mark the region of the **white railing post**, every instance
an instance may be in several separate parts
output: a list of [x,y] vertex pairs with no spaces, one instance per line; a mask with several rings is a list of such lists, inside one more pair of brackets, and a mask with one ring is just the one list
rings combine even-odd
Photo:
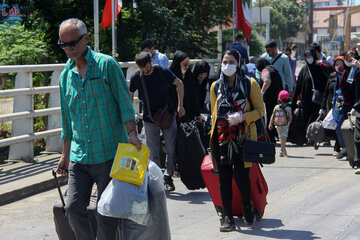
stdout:
[[[34,152],[33,141],[29,142],[11,145],[9,149],[9,160],[19,160],[32,161],[34,156]],[[14,137],[20,135],[29,134],[33,133],[33,118],[18,120],[12,122],[12,127],[11,136]],[[18,96],[14,97],[14,108],[13,112],[16,113],[16,112],[31,111],[33,110],[33,95],[27,96]],[[32,72],[20,72],[16,75],[15,82],[15,88],[32,88]]]
[[[48,137],[46,141],[46,152],[61,152],[62,144],[61,137],[59,136],[55,136],[51,137]],[[61,128],[61,118],[59,114],[55,114],[57,115],[49,115],[48,117],[47,130],[59,128]],[[60,102],[59,93],[50,93],[49,102],[49,107],[51,108],[60,106]],[[51,86],[58,86],[59,84],[59,77],[61,73],[61,71],[55,71],[52,73],[51,80]]]

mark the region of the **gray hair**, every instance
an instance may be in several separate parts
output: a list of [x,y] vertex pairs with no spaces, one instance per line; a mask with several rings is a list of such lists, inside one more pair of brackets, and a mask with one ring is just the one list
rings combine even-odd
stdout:
[[71,19],[64,20],[60,25],[59,29],[59,33],[60,33],[60,29],[64,26],[70,24],[75,26],[79,31],[80,35],[86,34],[87,33],[87,29],[83,21],[76,18],[69,18]]

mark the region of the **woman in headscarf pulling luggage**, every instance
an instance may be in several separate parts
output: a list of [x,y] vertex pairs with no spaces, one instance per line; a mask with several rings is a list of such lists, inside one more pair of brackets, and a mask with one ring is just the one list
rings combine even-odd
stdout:
[[265,114],[265,110],[259,85],[254,78],[250,80],[246,78],[242,63],[240,54],[235,50],[227,50],[222,58],[220,79],[212,84],[210,90],[210,97],[212,117],[212,128],[210,134],[210,148],[215,171],[219,172],[220,192],[223,207],[223,211],[220,228],[220,232],[235,231],[235,224],[232,212],[232,180],[233,176],[242,196],[244,215],[246,224],[251,225],[255,222],[255,218],[253,206],[251,199],[251,185],[249,177],[249,171],[252,163],[245,160],[242,156],[241,146],[244,139],[248,137],[252,140],[257,140],[255,121],[261,118]]

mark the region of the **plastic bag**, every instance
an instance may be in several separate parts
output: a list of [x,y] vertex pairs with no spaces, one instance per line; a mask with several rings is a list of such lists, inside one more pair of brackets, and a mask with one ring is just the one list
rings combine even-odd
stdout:
[[332,130],[335,130],[336,121],[335,120],[332,113],[332,108],[328,113],[323,121],[323,123],[322,123],[324,128]]
[[161,171],[159,167],[153,162],[149,160],[148,170],[149,168],[149,173],[148,188],[150,216],[148,223],[145,225],[139,225],[134,222],[127,219],[122,219],[122,239],[131,240],[170,240],[171,238],[168,215],[166,201],[166,196],[164,191],[164,187],[163,176]]
[[135,145],[124,143],[119,143],[113,164],[111,170],[110,177],[115,178],[119,180],[135,184],[141,186],[143,182],[144,175],[147,167],[149,154],[149,148],[143,145],[141,146],[141,150],[139,153]]
[[149,217],[148,196],[148,182],[149,174],[150,173],[146,172],[142,186],[138,186],[133,184],[121,181],[116,179],[112,179],[102,194],[99,202],[98,203],[98,212],[102,215],[117,218],[125,218],[133,221],[138,224],[142,225],[146,225],[148,221]]

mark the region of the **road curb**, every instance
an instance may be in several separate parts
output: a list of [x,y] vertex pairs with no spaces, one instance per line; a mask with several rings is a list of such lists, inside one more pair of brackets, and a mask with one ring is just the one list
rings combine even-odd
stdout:
[[[3,193],[0,193],[0,206],[19,200],[48,190],[53,189],[57,187],[54,179],[52,178],[50,179],[45,180],[30,185],[19,188],[15,190]],[[58,176],[58,181],[60,185],[65,185],[67,182],[67,176]]]

